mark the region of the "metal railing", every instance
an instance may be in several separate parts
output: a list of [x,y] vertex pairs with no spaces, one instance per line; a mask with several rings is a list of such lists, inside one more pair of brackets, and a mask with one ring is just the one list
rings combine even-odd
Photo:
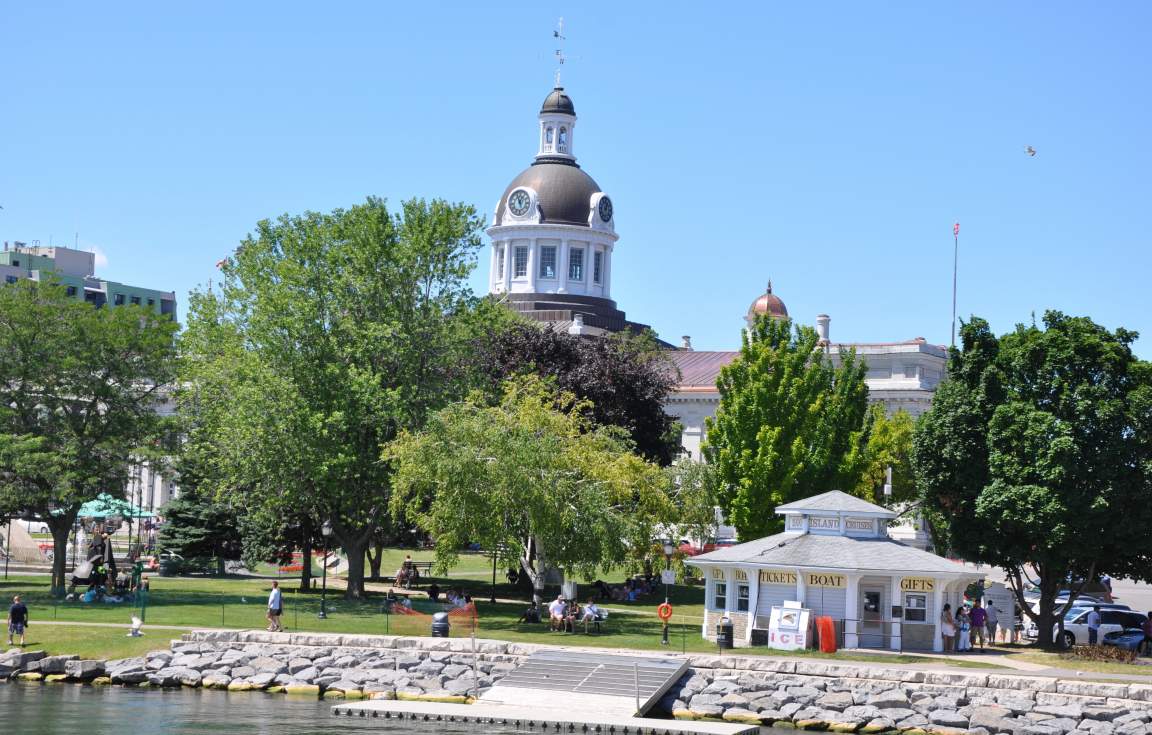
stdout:
[[839,647],[844,648],[873,648],[899,651],[903,652],[903,640],[902,629],[904,624],[903,620],[849,619],[842,619],[838,627]]

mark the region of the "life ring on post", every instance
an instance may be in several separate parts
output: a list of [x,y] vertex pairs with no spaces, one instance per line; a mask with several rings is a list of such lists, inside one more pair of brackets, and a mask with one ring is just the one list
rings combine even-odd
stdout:
[[657,615],[662,621],[667,622],[672,617],[673,611],[672,605],[666,602],[658,606],[657,611]]

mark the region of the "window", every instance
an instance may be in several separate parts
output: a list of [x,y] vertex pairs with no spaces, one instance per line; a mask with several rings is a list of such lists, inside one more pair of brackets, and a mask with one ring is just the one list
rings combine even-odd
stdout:
[[561,127],[559,131],[558,142],[558,151],[561,153],[567,153],[567,131],[566,127]]
[[75,297],[77,294],[77,288],[74,286],[66,286],[66,295],[70,297]]
[[125,301],[125,297],[124,294],[115,294],[114,299],[114,305],[124,305]]
[[906,594],[905,598],[904,619],[908,622],[926,622],[927,617],[926,612],[926,604],[927,596],[923,594]]
[[554,129],[550,126],[546,128],[545,135],[545,151],[549,153],[552,149],[554,134]]
[[724,582],[715,582],[714,587],[714,591],[713,610],[725,610],[727,607],[727,584]]
[[17,283],[18,279],[15,275],[8,275],[4,277],[7,284],[13,284]]
[[1122,612],[1113,610],[1105,610],[1101,612],[1101,620],[1102,624],[1110,624],[1123,626],[1126,620],[1126,616]]
[[133,305],[140,305],[141,301],[140,297],[136,296],[132,296],[134,297],[130,297],[130,303]]
[[19,267],[20,265],[20,261],[18,260],[12,260],[12,263],[11,263],[13,267]]
[[147,301],[147,305],[150,306],[154,306],[155,302],[156,301],[152,298],[148,298]]
[[749,602],[750,596],[749,589],[749,585],[745,584],[737,584],[737,611],[746,612],[749,610]]
[[504,246],[498,246],[496,252],[496,277],[498,281],[504,277],[505,257],[505,250]]
[[602,281],[603,252],[598,251],[594,253],[593,260],[593,282],[599,285]]
[[528,247],[524,246],[517,246],[514,252],[514,277],[525,277],[527,274],[528,260]]
[[584,280],[584,250],[581,248],[574,248],[570,250],[569,259],[569,272],[568,276],[569,280],[580,281]]
[[541,246],[540,255],[539,278],[553,279],[557,277],[556,264],[557,248],[554,246]]

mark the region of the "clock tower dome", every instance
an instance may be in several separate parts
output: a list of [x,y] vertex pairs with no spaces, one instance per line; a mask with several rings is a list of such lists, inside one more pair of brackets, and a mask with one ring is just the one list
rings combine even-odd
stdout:
[[538,321],[547,322],[576,333],[587,334],[643,329],[644,325],[629,323],[611,298],[612,256],[617,240],[614,203],[590,175],[578,166],[574,152],[574,131],[577,119],[572,99],[559,84],[546,97],[538,115],[538,146],[534,162],[509,183],[496,205],[491,225],[486,231],[492,242],[489,294],[504,298],[510,307]]

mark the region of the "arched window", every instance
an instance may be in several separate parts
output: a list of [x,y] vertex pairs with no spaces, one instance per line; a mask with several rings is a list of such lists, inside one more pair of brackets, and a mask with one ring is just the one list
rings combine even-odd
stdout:
[[554,130],[552,126],[548,126],[545,131],[545,151],[550,152],[552,149],[553,144]]
[[566,127],[561,127],[559,131],[558,144],[558,151],[562,153],[567,153],[567,131]]

